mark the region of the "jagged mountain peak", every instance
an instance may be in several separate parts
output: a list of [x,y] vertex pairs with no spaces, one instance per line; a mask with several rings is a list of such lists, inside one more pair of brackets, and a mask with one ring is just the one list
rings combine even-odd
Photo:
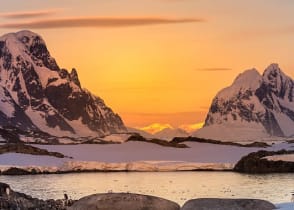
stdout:
[[[60,69],[54,59],[50,54],[44,41],[41,36],[30,31],[21,31],[19,32],[6,34],[0,38],[0,85],[5,93],[6,99],[3,99],[4,102],[11,105],[10,113],[5,113],[0,111],[0,125],[11,126],[15,126],[21,128],[35,128],[56,135],[84,135],[82,136],[104,135],[127,131],[120,117],[107,107],[102,99],[82,88],[75,68],[70,73],[65,69]],[[15,113],[12,117],[11,113]],[[18,116],[26,116],[21,118]],[[20,119],[25,119],[25,122]]]
[[220,98],[226,98],[232,95],[240,93],[240,92],[244,92],[248,90],[254,90],[260,85],[262,78],[262,77],[258,71],[254,68],[245,71],[237,76],[232,85],[220,91],[217,96]]
[[249,85],[256,81],[256,80],[260,80],[261,76],[257,69],[253,68],[254,69],[249,69],[238,75],[234,82],[233,81],[233,85],[240,85],[244,86],[249,84]]
[[[278,64],[275,63],[266,68],[262,76],[254,69],[245,71],[238,76],[230,87],[221,90],[214,98],[209,111],[207,115],[204,127],[197,132],[200,137],[215,138],[219,135],[223,139],[229,138],[235,140],[231,138],[239,139],[245,136],[254,137],[254,132],[256,137],[275,136],[282,136],[287,137],[294,136],[294,81],[281,70]],[[248,132],[252,132],[249,136]]]
[[7,34],[0,37],[0,55],[5,55],[7,64],[9,65],[12,63],[21,62],[29,60],[33,60],[33,63],[38,66],[47,68],[47,70],[54,71],[58,71],[59,68],[54,58],[50,54],[48,50],[45,42],[40,35],[30,31],[25,30],[20,32],[12,33]]
[[[290,87],[293,86],[293,80],[283,72],[280,68],[278,64],[272,64],[268,67],[267,67],[263,74],[263,79],[264,85],[268,86],[268,87],[272,93],[280,97],[285,98],[285,96],[287,97],[286,91],[292,88]],[[289,99],[292,98],[290,95]]]
[[28,30],[21,30],[23,31],[14,32],[6,34],[0,37],[0,40],[5,41],[13,40],[16,41],[16,40],[20,42],[26,46],[28,48],[32,45],[34,40],[38,40],[39,43],[46,45],[45,42],[41,36],[36,33],[33,32]]

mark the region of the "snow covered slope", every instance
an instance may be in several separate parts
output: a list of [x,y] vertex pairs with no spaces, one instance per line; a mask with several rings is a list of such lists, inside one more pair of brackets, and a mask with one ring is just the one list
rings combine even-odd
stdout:
[[185,130],[178,128],[166,128],[154,134],[155,137],[161,139],[167,140],[171,140],[175,137],[188,137],[189,135]]
[[136,133],[141,135],[142,136],[147,139],[152,139],[156,137],[152,134],[142,130],[130,127],[127,127],[129,133]]
[[43,39],[39,35],[29,31],[19,31],[21,32],[6,34],[0,38],[0,126],[12,126],[28,131],[32,130],[37,131],[39,130],[55,136],[92,136],[105,135],[113,133],[125,132],[126,129],[120,117],[107,107],[101,98],[95,96],[88,91],[82,88],[75,68],[70,72],[64,69],[60,69],[55,60],[50,54]]
[[[102,145],[94,144],[66,145],[33,145],[52,152],[58,152],[73,158],[59,158],[48,156],[42,156],[14,153],[0,154],[0,170],[2,171],[11,167],[17,167],[29,169],[35,168],[36,170],[47,171],[55,171],[59,170],[63,171],[82,170],[118,170],[141,171],[176,171],[181,170],[212,169],[217,170],[232,169],[237,162],[244,156],[250,153],[260,150],[260,148],[250,148],[225,145],[221,145],[193,142],[185,142],[190,147],[185,149],[179,148],[164,147],[157,145],[144,142],[127,142],[123,144],[106,144]],[[277,151],[283,149],[290,149],[294,144],[281,143],[265,149],[271,151]]]
[[294,136],[294,82],[291,78],[284,74],[277,64],[271,64],[261,76],[256,69],[246,71],[238,76],[231,86],[220,91],[213,100],[203,128],[192,134],[198,137],[225,140],[257,140],[269,138],[277,136],[282,137],[289,137]]

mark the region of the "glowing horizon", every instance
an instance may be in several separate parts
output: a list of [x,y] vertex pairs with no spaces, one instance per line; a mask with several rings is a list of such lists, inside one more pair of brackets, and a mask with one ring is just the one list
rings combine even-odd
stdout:
[[261,73],[270,63],[278,63],[283,71],[294,79],[294,63],[290,55],[294,48],[293,35],[294,31],[293,18],[294,2],[289,0],[247,1],[220,0],[188,1],[143,0],[139,2],[131,0],[105,1],[96,1],[88,4],[81,0],[73,0],[69,6],[68,2],[54,0],[47,2],[13,0],[5,3],[0,13],[0,34],[28,29],[40,34],[45,40],[51,54],[56,60],[61,68],[71,69],[76,68],[78,72],[82,86],[100,97],[116,112],[120,115],[127,126],[141,128],[156,123],[189,129],[204,122],[207,113],[212,99],[221,89],[230,85],[239,73],[254,67]]

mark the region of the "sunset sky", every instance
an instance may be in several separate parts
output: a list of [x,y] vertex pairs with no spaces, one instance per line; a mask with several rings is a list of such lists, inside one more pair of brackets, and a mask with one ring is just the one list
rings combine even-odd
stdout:
[[56,59],[60,67],[68,69],[77,68],[82,86],[104,99],[107,104],[116,112],[120,114],[126,125],[134,127],[144,127],[152,123],[169,124],[175,127],[203,122],[211,102],[213,98],[220,89],[231,84],[235,77],[244,70],[255,67],[262,73],[269,64],[274,62],[279,63],[285,73],[294,78],[294,0],[133,0],[93,0],[89,1],[81,0],[11,0],[2,2],[0,10],[0,34],[27,29],[40,34],[44,38],[51,53]]

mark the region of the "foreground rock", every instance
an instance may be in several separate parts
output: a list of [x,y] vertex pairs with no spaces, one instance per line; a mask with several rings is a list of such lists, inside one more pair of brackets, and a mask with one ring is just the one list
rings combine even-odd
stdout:
[[16,192],[14,192],[10,187],[10,186],[4,183],[0,183],[0,209],[11,210],[50,210],[65,210],[67,206],[71,203],[70,202],[63,200],[46,200],[46,201],[35,198],[33,198],[30,196],[22,193]]
[[151,196],[135,194],[123,193],[110,193],[106,194],[97,194],[88,196],[81,199],[72,205],[68,210],[86,210],[84,209],[91,210],[130,210],[179,210],[180,206],[174,202],[170,201],[160,198]]
[[272,210],[276,208],[273,204],[267,201],[254,199],[224,199],[208,198],[204,198],[202,199],[196,199],[187,201],[184,205],[181,210],[255,210],[253,209],[260,210]]
[[13,191],[8,184],[2,183],[0,181],[0,210],[181,210],[256,210],[269,210],[276,209],[274,205],[268,201],[253,199],[220,199],[212,198],[196,199],[187,201],[181,209],[177,203],[161,198],[152,196],[126,193],[118,193],[96,194],[84,197],[77,201],[68,200],[68,196],[66,194],[64,200],[41,200],[22,193],[16,192]]
[[248,154],[248,155],[244,157],[235,165],[234,170],[234,171],[244,173],[285,173],[294,172],[294,162],[280,161],[271,161],[266,159],[265,157],[269,156],[278,155],[290,154],[294,154],[294,151],[291,151],[281,150],[276,152],[274,151],[260,151]]

